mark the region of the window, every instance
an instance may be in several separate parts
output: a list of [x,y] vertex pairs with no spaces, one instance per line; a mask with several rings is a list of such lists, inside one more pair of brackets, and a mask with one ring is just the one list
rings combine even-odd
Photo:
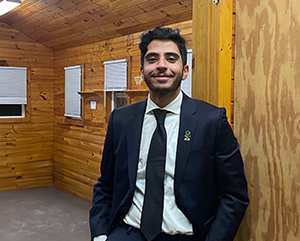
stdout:
[[0,108],[0,118],[24,118],[25,116],[25,105],[2,105],[1,103]]
[[112,106],[111,111],[115,109],[120,107],[128,105],[127,104],[127,97],[126,93],[122,92],[112,92]]
[[111,107],[111,111],[116,108],[127,105],[127,95],[121,91],[127,89],[127,66],[128,60],[126,59],[122,59],[120,60],[108,61],[104,62],[105,78],[105,85],[104,89],[105,93],[108,91],[112,93],[111,97],[112,103]]
[[187,64],[189,67],[189,72],[187,77],[181,84],[181,88],[184,92],[186,94],[190,97],[191,97],[192,87],[192,50],[190,49],[188,50],[187,51]]
[[16,67],[0,66],[0,118],[25,118],[25,106],[27,103],[27,68],[23,67]]
[[105,76],[105,86],[104,90],[107,91],[121,91],[127,89],[127,64],[128,60],[126,59],[122,59],[120,60],[108,61],[104,62]]
[[81,78],[82,74],[81,73],[81,65],[77,66],[65,67],[65,116],[72,119],[76,119],[81,120],[81,97],[79,93],[78,95],[78,91],[81,91],[81,87],[82,83]]

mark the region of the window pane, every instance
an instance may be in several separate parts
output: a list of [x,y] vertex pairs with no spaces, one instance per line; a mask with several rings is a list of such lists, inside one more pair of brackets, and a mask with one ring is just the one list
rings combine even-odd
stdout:
[[0,116],[22,116],[22,105],[0,105]]
[[104,63],[105,75],[105,83],[104,83],[106,92],[107,91],[114,91],[123,90],[127,89],[127,64],[128,60],[126,59],[120,59],[122,60],[106,61]]
[[127,95],[125,93],[121,92],[115,92],[114,95],[114,108],[120,108],[118,107],[126,106],[127,104]]
[[0,104],[7,105],[15,105],[26,104],[27,102],[27,95],[26,91],[27,83],[26,79],[27,75],[27,69],[23,67],[16,67],[0,66]]
[[81,65],[77,66],[65,67],[65,115],[66,117],[70,117],[76,119],[81,119],[81,96],[76,92],[81,91],[81,86],[82,82],[81,77]]

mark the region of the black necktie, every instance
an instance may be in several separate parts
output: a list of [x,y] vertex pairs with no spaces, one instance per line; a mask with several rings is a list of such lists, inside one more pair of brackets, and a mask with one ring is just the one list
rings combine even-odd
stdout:
[[164,187],[165,162],[166,156],[166,131],[164,125],[164,121],[166,116],[167,110],[153,109],[157,122],[157,126],[153,134],[149,149],[146,171],[146,184],[143,207],[141,221],[141,230],[147,239],[149,241],[154,239],[161,231],[163,211]]

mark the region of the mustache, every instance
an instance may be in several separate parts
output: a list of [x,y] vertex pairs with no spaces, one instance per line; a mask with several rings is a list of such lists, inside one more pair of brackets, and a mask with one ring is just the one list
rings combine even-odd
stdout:
[[155,72],[151,74],[151,77],[174,77],[174,74],[170,73],[162,72]]

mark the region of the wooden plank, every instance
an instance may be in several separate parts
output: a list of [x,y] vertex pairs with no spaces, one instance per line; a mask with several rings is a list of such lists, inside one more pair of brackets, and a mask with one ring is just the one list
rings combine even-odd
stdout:
[[55,175],[54,176],[53,186],[59,189],[74,195],[78,197],[82,198],[88,201],[92,202],[92,195],[93,197],[92,189],[93,188],[84,186],[80,183],[68,178],[60,179],[60,177]]
[[[214,56],[216,55],[210,53],[211,49],[210,47],[211,43],[210,40],[215,38],[218,42],[218,36],[211,36],[211,27],[210,23],[211,19],[211,4],[207,1],[198,1],[194,0],[193,3],[193,64],[193,69],[191,70],[193,75],[193,79],[199,81],[193,81],[192,94],[193,97],[208,101],[210,100],[209,91],[210,87],[209,82],[211,79],[210,73],[210,69],[216,69],[216,63],[210,61],[211,55]],[[215,21],[218,27],[218,21]],[[212,100],[211,103],[215,103]]]
[[231,82],[233,77],[232,73],[233,41],[233,1],[220,1],[220,3],[216,5],[206,1],[202,0],[198,1],[194,1],[193,12],[194,19],[193,22],[193,55],[194,67],[192,71],[194,79],[200,80],[196,82],[193,81],[192,96],[209,102],[215,105],[225,107],[229,118],[229,121],[232,122],[232,108],[231,104],[232,96],[232,87]]
[[219,64],[218,83],[218,106],[225,107],[227,111],[227,115],[229,118],[229,122],[233,122],[232,114],[231,112],[232,88],[231,82],[233,77],[232,74],[232,53],[233,45],[232,41],[233,29],[233,0],[228,1],[220,1],[220,8],[221,9],[220,16],[220,25],[219,32],[220,30],[219,45],[219,61],[218,66]]

